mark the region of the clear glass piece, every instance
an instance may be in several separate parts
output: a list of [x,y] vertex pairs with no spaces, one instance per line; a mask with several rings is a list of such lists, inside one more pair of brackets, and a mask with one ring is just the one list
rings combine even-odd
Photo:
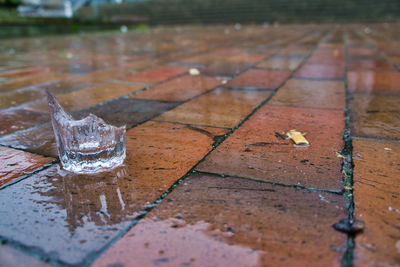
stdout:
[[85,118],[80,120],[74,120],[71,116],[66,113],[57,100],[48,90],[46,90],[52,123],[60,159],[64,169],[77,173],[96,173],[104,170],[113,168],[123,163],[126,156],[126,130],[125,126],[117,127],[107,124],[100,118],[92,114]]

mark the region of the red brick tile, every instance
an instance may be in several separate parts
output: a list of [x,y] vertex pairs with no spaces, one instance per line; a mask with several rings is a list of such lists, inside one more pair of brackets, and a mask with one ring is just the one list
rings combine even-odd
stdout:
[[45,91],[43,90],[39,90],[35,88],[36,89],[30,89],[19,91],[13,91],[2,93],[0,99],[0,108],[6,108],[23,104],[27,102],[30,102],[43,97],[45,96]]
[[41,74],[25,76],[26,77],[21,77],[0,83],[0,92],[13,90],[41,84],[50,82],[68,77],[69,75],[65,74],[55,73],[41,73]]
[[278,52],[277,54],[283,55],[294,56],[299,56],[304,57],[308,56],[311,52],[312,51],[310,48],[304,47],[290,47],[288,48],[287,48]]
[[[127,99],[123,98],[108,102],[100,106],[93,107],[86,110],[77,112],[72,114],[74,118],[79,119],[84,117],[92,113],[102,118],[107,123],[119,126],[126,125],[128,129],[139,124],[144,122],[177,105],[179,103],[173,102],[163,102],[151,100],[135,99]],[[50,122],[42,125],[28,129],[6,136],[0,138],[0,144],[14,147],[24,149],[28,151],[45,155],[57,157],[58,154],[56,148],[53,130]]]
[[320,48],[315,51],[312,56],[308,59],[308,63],[327,64],[344,64],[345,62],[345,52],[343,48],[337,49],[338,48],[328,49],[324,48]]
[[27,173],[31,172],[38,169],[42,167],[46,164],[51,162],[55,159],[51,158],[47,158],[37,155],[5,147],[0,146],[0,187],[10,182],[23,176]]
[[258,182],[231,178],[224,178],[200,175],[194,175],[186,180],[179,186],[158,206],[99,258],[93,265],[94,267],[119,265],[130,266],[151,266],[163,263],[169,266],[182,266],[187,265],[202,266],[308,266],[317,264],[323,266],[339,266],[346,241],[346,236],[333,230],[331,225],[341,218],[345,217],[345,202],[343,198],[332,194],[316,193],[276,186]]
[[270,70],[256,69],[252,69],[243,73],[235,78],[229,82],[227,86],[234,88],[251,88],[272,89],[276,89],[290,76],[291,72],[284,70]]
[[349,61],[348,64],[348,70],[351,71],[361,71],[365,70],[376,71],[396,71],[396,70],[392,65],[385,61],[365,60],[360,60],[358,61]]
[[131,224],[144,208],[152,203],[195,165],[207,153],[211,150],[214,141],[212,136],[186,126],[167,123],[147,122],[128,131],[126,140],[127,156],[124,165],[114,170],[93,175],[78,175],[59,169],[57,164],[1,191],[0,198],[0,209],[4,217],[8,218],[8,224],[0,223],[0,231],[3,237],[10,238],[28,247],[37,249],[47,254],[51,254],[53,259],[72,265],[82,265],[84,260],[89,256],[103,248],[111,240],[116,237]]
[[244,71],[250,67],[251,67],[252,63],[244,62],[232,62],[224,60],[225,61],[216,61],[207,66],[206,68],[201,70],[201,74],[205,75],[214,76],[226,76],[228,77],[235,76]]
[[16,77],[20,76],[31,75],[41,73],[50,72],[51,70],[50,68],[42,67],[31,67],[33,68],[28,68],[18,69],[2,72],[0,72],[0,77]]
[[400,96],[394,96],[372,95],[361,93],[357,93],[352,96],[350,103],[350,123],[351,135],[361,137],[367,137],[383,139],[400,140]]
[[349,47],[347,51],[349,55],[376,55],[377,53],[378,52],[374,49],[370,48],[359,48]]
[[353,139],[354,176],[354,190],[355,212],[356,218],[365,221],[365,228],[363,233],[357,236],[354,260],[355,266],[396,266],[400,261],[399,247],[400,233],[398,229],[400,218],[400,200],[397,195],[400,191],[400,183],[399,179],[400,175],[400,144],[396,143],[367,140],[361,140]]
[[319,48],[326,48],[342,50],[344,49],[344,46],[343,41],[340,41],[340,43],[326,42],[328,43],[321,43],[319,44]]
[[25,150],[31,152],[36,153],[47,156],[53,157],[57,157],[58,155],[55,143],[54,135],[52,127],[50,123],[45,123],[45,124],[20,131],[6,136],[0,137],[0,144],[3,145]]
[[186,103],[155,118],[157,120],[183,123],[209,126],[233,128],[237,125],[249,114],[264,100],[272,93],[269,91],[246,91],[222,89],[218,89],[201,96]]
[[184,101],[189,99],[195,96],[203,93],[221,84],[221,80],[209,77],[193,76],[184,76],[169,81],[156,86],[151,88],[150,90],[146,90],[135,95],[131,98],[150,99],[165,101]]
[[[143,84],[129,84],[118,82],[112,82],[103,84],[80,90],[76,91],[66,94],[58,96],[57,98],[60,103],[65,109],[67,112],[76,111],[96,105],[103,102],[129,94],[144,88],[146,86]],[[39,112],[48,112],[48,108],[47,99],[42,101],[33,103],[26,106],[23,108]]]
[[[338,191],[342,188],[341,167],[341,161],[336,155],[343,147],[342,135],[344,130],[344,118],[343,111],[315,109],[308,109],[278,106],[264,106],[258,111],[215,150],[198,166],[197,170],[202,171],[244,177],[272,182]],[[306,138],[311,144],[307,147],[295,147],[291,140],[282,139],[283,132],[293,129],[307,133]]]
[[9,134],[22,129],[28,128],[33,126],[50,120],[50,118],[47,114],[30,111],[25,110],[21,109],[16,109],[12,110],[0,110],[0,119],[1,123],[0,126],[0,136],[2,135]]
[[345,72],[344,64],[305,64],[293,75],[296,77],[306,78],[325,79],[344,79],[344,70]]
[[285,84],[272,98],[269,103],[272,105],[279,105],[299,107],[319,108],[328,109],[344,109],[346,106],[346,100],[344,82],[338,81],[316,81],[310,80],[290,79]]
[[281,69],[279,70],[294,70],[300,65],[304,58],[294,57],[274,56],[265,61],[262,62],[257,65],[258,68]]
[[189,70],[185,67],[173,66],[163,66],[157,68],[140,73],[127,76],[122,79],[123,80],[135,82],[153,83],[157,83],[168,79],[185,73]]
[[400,93],[400,72],[384,72],[362,71],[349,71],[347,75],[348,83],[348,88],[350,91],[365,92],[391,92]]
[[320,64],[329,65],[340,64],[344,64],[346,59],[339,57],[336,58],[330,55],[323,55],[313,54],[307,61],[308,64]]
[[252,63],[257,62],[262,60],[269,55],[265,55],[247,54],[237,54],[239,55],[234,55],[227,58],[228,61],[241,62],[250,62]]

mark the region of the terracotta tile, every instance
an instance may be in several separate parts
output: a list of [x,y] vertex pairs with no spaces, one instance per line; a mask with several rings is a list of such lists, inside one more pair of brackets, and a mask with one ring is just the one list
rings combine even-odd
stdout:
[[[344,117],[342,111],[317,109],[308,109],[267,105],[260,109],[215,150],[198,166],[196,170],[243,177],[291,185],[298,185],[307,187],[338,191],[342,188],[341,167],[341,161],[336,155],[343,147],[342,135],[344,131]],[[306,138],[310,143],[310,147],[295,147],[291,140],[282,139],[284,132],[293,129],[307,133]]]
[[173,66],[161,66],[163,67],[158,67],[154,69],[150,70],[140,73],[127,76],[121,79],[123,80],[135,82],[153,83],[157,83],[182,74],[186,73],[189,69],[185,67]]
[[[57,98],[62,106],[69,112],[76,111],[96,105],[103,102],[129,94],[144,88],[146,86],[143,84],[129,84],[117,82],[111,82],[76,91],[63,95],[57,96]],[[23,108],[30,110],[41,112],[48,112],[48,107],[47,100],[43,100],[26,106]]]
[[179,77],[151,88],[150,90],[146,90],[135,95],[131,98],[150,99],[165,101],[185,101],[195,96],[203,93],[221,84],[221,80],[213,78],[208,77],[196,76],[182,76],[184,77]]
[[245,91],[224,89],[220,88],[190,101],[182,105],[155,118],[157,120],[183,123],[209,126],[233,128],[238,124],[260,104],[264,100],[272,93],[269,91]]
[[51,162],[55,159],[51,158],[47,158],[37,155],[18,150],[0,146],[0,187],[12,181],[22,177],[27,173],[28,173],[41,168],[46,164]]
[[345,72],[344,64],[304,64],[294,75],[295,77],[317,79],[344,79],[344,70]]
[[31,75],[14,79],[0,83],[0,90],[1,92],[8,91],[40,84],[52,82],[53,81],[62,79],[67,77],[70,76],[66,74],[54,73],[42,73],[35,75]]
[[26,254],[21,251],[6,245],[0,245],[0,256],[2,263],[1,261],[2,266],[20,266],[41,267],[50,267],[50,265]]
[[365,60],[361,60],[359,61],[349,61],[348,64],[348,70],[351,71],[361,71],[365,70],[376,71],[396,71],[396,70],[392,65],[385,61]]
[[228,83],[228,86],[234,88],[255,88],[276,89],[290,76],[291,72],[284,70],[271,70],[255,69],[251,69],[241,74]]
[[350,120],[351,136],[367,137],[385,139],[400,140],[400,96],[387,96],[371,95],[360,93],[353,94],[350,104],[351,115]]
[[201,74],[205,75],[214,76],[223,76],[230,77],[235,76],[239,74],[249,68],[253,64],[246,62],[238,62],[220,61],[216,61],[211,64],[204,69],[201,70]]
[[125,165],[114,170],[95,175],[76,175],[59,169],[58,165],[51,167],[1,191],[0,198],[0,208],[3,215],[7,217],[9,223],[0,225],[0,231],[3,237],[15,240],[27,247],[37,249],[63,263],[74,265],[81,265],[84,259],[103,248],[111,239],[119,235],[122,230],[129,226],[145,207],[153,202],[179,179],[184,175],[212,148],[213,138],[201,132],[191,129],[186,126],[167,123],[148,122],[127,131],[127,157],[125,161]]
[[230,56],[226,59],[229,61],[240,62],[247,62],[254,63],[262,60],[269,55],[246,54],[242,53],[244,54],[241,54]]
[[302,58],[294,57],[275,56],[270,58],[269,59],[258,64],[257,67],[262,68],[276,69],[287,70],[294,70],[300,65],[303,60]]
[[30,111],[25,110],[21,109],[15,109],[11,110],[0,110],[0,122],[1,120],[0,129],[0,135],[9,134],[22,129],[28,128],[33,126],[50,120],[50,118],[47,114]]
[[400,93],[400,72],[384,72],[362,71],[349,71],[347,75],[348,83],[348,88],[350,91],[365,92],[389,92]]
[[400,144],[396,143],[367,140],[361,140],[353,139],[354,179],[354,190],[355,212],[356,218],[365,221],[365,228],[363,233],[357,236],[354,257],[354,263],[358,266],[396,266],[400,262],[399,247],[400,233],[398,229],[400,218],[400,202],[398,195],[400,188],[400,183],[398,178],[400,177]]
[[319,108],[326,109],[344,109],[346,106],[346,100],[344,82],[338,81],[320,81],[308,80],[290,79],[285,84],[272,98],[268,103],[272,105],[279,105],[299,107]]
[[323,266],[340,266],[342,252],[345,248],[346,236],[334,231],[331,225],[341,218],[345,216],[345,202],[343,198],[332,194],[314,193],[257,182],[228,177],[224,178],[200,175],[194,175],[186,180],[179,186],[158,206],[99,258],[93,265],[94,267],[119,265],[128,266],[151,266],[163,263],[170,266],[308,266],[317,264]]

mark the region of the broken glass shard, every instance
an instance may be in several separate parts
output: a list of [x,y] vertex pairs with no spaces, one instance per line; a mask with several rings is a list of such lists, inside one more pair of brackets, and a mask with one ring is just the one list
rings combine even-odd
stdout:
[[81,120],[75,120],[69,115],[64,110],[55,97],[47,90],[46,90],[52,123],[60,159],[64,169],[78,173],[95,173],[110,169],[122,164],[126,155],[125,141],[126,143],[126,126],[118,127],[106,124],[102,119],[92,114]]

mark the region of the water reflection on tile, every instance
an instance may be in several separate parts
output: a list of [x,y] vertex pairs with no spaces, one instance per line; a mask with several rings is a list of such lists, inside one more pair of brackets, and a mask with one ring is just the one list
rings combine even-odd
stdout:
[[396,95],[397,96],[374,95],[361,93],[357,93],[352,95],[350,106],[351,113],[350,122],[351,135],[361,137],[365,137],[394,140],[400,140],[400,96]]
[[11,110],[0,110],[0,122],[1,120],[0,129],[0,136],[3,135],[12,133],[19,130],[31,127],[37,124],[43,123],[50,120],[49,114],[44,113],[40,113],[21,109],[15,109]]
[[[82,111],[76,112],[72,114],[74,118],[79,119],[84,117],[92,113],[102,118],[107,123],[114,125],[121,126],[126,125],[128,129],[138,124],[148,120],[172,108],[178,104],[177,102],[163,102],[151,100],[131,99],[116,99],[100,106],[90,108]],[[0,144],[22,149],[32,152],[55,157],[58,155],[56,148],[53,130],[50,123],[46,123],[32,128],[20,131],[10,135],[6,136],[0,138]],[[29,114],[30,111],[25,111]]]
[[[108,101],[134,92],[144,88],[146,86],[143,84],[128,84],[117,82],[112,82],[98,85],[59,96],[57,99],[67,112],[71,112],[76,111],[96,105],[100,103]],[[23,108],[39,112],[48,112],[48,108],[47,99],[42,101],[33,103],[26,106]]]
[[385,72],[363,71],[349,71],[347,75],[348,83],[348,89],[351,91],[362,92],[383,93],[387,92],[392,93],[400,93],[400,72]]
[[151,88],[150,90],[146,90],[136,94],[131,98],[147,99],[151,99],[165,101],[185,101],[195,96],[205,92],[216,87],[221,84],[221,80],[215,78],[199,76],[185,76],[176,78]]
[[291,57],[279,56],[275,56],[270,58],[269,59],[258,64],[257,67],[262,68],[278,69],[287,70],[294,70],[300,65],[303,60],[303,58],[299,57]]
[[345,99],[345,91],[344,82],[340,81],[317,81],[311,80],[290,79],[286,83],[272,98],[269,104],[276,105],[280,105],[300,107],[320,108],[325,109],[344,109],[346,104]]
[[0,252],[1,266],[19,266],[40,267],[50,267],[50,265],[33,257],[28,255],[21,251],[6,245],[0,245]]
[[186,126],[167,123],[148,122],[127,132],[127,157],[124,165],[111,171],[95,175],[77,175],[64,171],[57,164],[35,175],[1,191],[0,198],[0,212],[9,219],[0,222],[0,231],[4,237],[17,241],[27,246],[38,248],[51,257],[68,264],[81,264],[86,257],[102,248],[134,219],[145,206],[153,202],[177,180],[192,168],[212,147],[213,137]]
[[24,176],[29,173],[39,169],[45,165],[55,160],[54,158],[47,158],[37,155],[14,149],[0,146],[0,187],[12,181]]
[[251,91],[231,90],[219,88],[211,92],[201,96],[186,103],[155,118],[157,120],[193,124],[220,127],[234,128],[238,124],[260,104],[264,100],[271,94],[271,91]]
[[323,265],[340,265],[341,250],[345,248],[346,236],[335,231],[331,226],[339,218],[345,216],[345,200],[339,196],[314,193],[247,180],[203,175],[193,175],[177,188],[156,208],[107,251],[94,263],[94,267],[119,265],[134,266],[151,266],[163,263],[168,266],[308,266],[317,262]]

